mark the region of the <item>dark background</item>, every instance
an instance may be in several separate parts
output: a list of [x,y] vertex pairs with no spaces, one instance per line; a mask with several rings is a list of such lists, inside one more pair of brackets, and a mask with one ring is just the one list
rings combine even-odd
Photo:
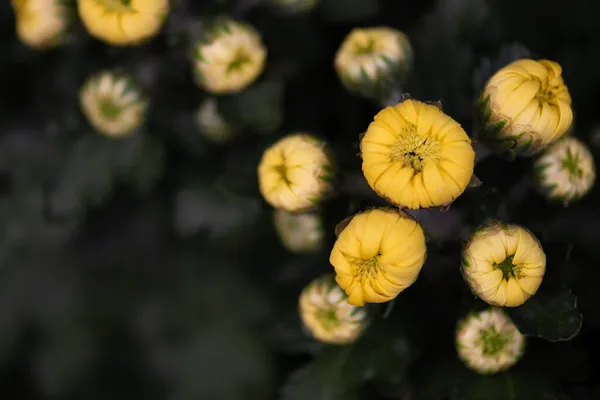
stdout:
[[[297,313],[298,292],[313,279],[332,270],[328,260],[336,223],[363,207],[384,204],[365,187],[358,156],[358,137],[381,106],[346,92],[332,68],[336,49],[352,27],[386,25],[406,31],[415,47],[416,66],[404,90],[419,100],[441,100],[445,111],[472,133],[474,104],[486,79],[498,68],[519,57],[547,58],[561,63],[576,115],[574,134],[598,154],[600,131],[596,131],[600,80],[600,3],[594,0],[548,1],[469,0],[423,1],[326,0],[308,16],[287,16],[261,2],[178,0],[160,36],[140,47],[114,48],[92,39],[77,21],[66,45],[44,52],[25,48],[15,37],[13,12],[6,1],[0,7],[0,397],[8,399],[157,399],[188,400],[273,399],[297,400],[374,399],[600,399],[598,348],[600,328],[600,220],[597,190],[567,209],[539,198],[531,188],[530,159],[509,162],[490,155],[475,167],[483,186],[468,191],[446,212],[430,211],[421,216],[429,237],[428,260],[417,283],[398,298],[386,319],[380,317],[387,305],[374,308],[375,320],[366,337],[352,347],[332,348],[316,344],[302,332]],[[484,307],[469,292],[459,273],[461,243],[475,226],[490,218],[521,224],[536,233],[548,255],[548,274],[538,295],[513,315],[522,331],[532,335],[524,360],[508,372],[487,379],[464,370],[453,351],[454,325],[467,311]],[[271,210],[258,194],[256,170],[263,149],[286,133],[307,131],[325,137],[334,151],[340,172],[336,195],[322,208],[328,237],[323,251],[309,255],[291,255],[279,244],[272,225]],[[221,113],[244,128],[242,134],[223,146],[207,142],[194,124],[194,110],[206,95],[193,84],[189,54],[194,22],[219,13],[250,21],[262,33],[269,52],[267,71],[257,83],[240,94],[218,98]],[[132,72],[153,101],[145,128],[128,139],[110,141],[92,130],[79,110],[77,92],[88,75],[113,66]]]

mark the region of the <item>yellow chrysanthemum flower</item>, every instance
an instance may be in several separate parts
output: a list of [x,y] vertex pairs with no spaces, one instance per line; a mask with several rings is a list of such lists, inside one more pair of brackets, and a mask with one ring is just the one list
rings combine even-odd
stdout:
[[595,164],[593,156],[586,145],[573,137],[566,137],[548,147],[536,161],[534,165],[534,176],[537,188],[546,198],[563,202],[565,206],[585,195],[592,187],[595,181]]
[[267,51],[258,32],[250,25],[229,19],[218,19],[207,31],[204,39],[196,45],[194,59],[195,76],[197,84],[209,92],[216,94],[229,94],[239,92],[254,82],[261,74],[265,66]]
[[331,276],[324,276],[313,281],[301,292],[299,304],[301,318],[305,326],[312,336],[322,342],[333,344],[347,344],[356,340],[363,331],[368,321],[367,311],[353,306],[347,302],[347,297]]
[[470,238],[463,252],[462,273],[474,294],[491,305],[499,306],[514,307],[521,305],[535,294],[541,284],[546,268],[546,256],[539,242],[534,235],[527,230],[517,225],[507,225],[496,222],[484,226],[475,231]]
[[367,97],[382,97],[391,86],[403,83],[412,66],[413,54],[412,47],[408,38],[403,32],[387,27],[377,27],[373,28],[355,28],[344,40],[335,57],[335,69],[343,84],[351,91],[359,93]]
[[519,361],[524,353],[526,339],[506,314],[501,309],[495,308],[490,309],[475,313],[469,315],[459,322],[456,334],[456,346],[459,357],[471,370],[481,374],[492,374],[509,369]]
[[152,38],[159,32],[165,21],[169,11],[169,0],[77,0],[79,15],[84,25],[90,34],[96,38],[116,46],[134,45],[139,44]]
[[64,0],[12,0],[12,6],[14,10],[16,19],[16,28],[17,34],[20,40],[27,45],[33,48],[48,48],[59,44],[63,38],[72,20],[72,15],[65,4]]
[[512,63],[498,71],[488,82],[481,96],[479,109],[482,126],[481,137],[490,147],[501,150],[507,150],[513,154],[527,156],[535,154],[564,135],[570,128],[573,118],[570,95],[561,75],[563,70],[559,64],[546,60],[535,61],[528,59],[522,59]]
[[319,0],[271,0],[276,6],[287,12],[294,13],[305,13],[310,11],[318,4]]
[[238,131],[237,127],[227,122],[219,112],[216,99],[212,98],[208,98],[202,102],[198,108],[196,115],[197,124],[202,134],[211,141],[221,143],[225,142],[232,138]]
[[127,136],[141,126],[144,120],[148,103],[138,88],[130,77],[110,71],[104,71],[89,77],[80,91],[80,102],[83,113],[94,128],[104,135],[115,138]]
[[274,212],[273,217],[278,236],[285,248],[292,252],[298,253],[309,252],[318,250],[323,246],[324,234],[322,219],[320,215],[314,213],[294,214],[277,208]]
[[436,106],[408,99],[395,106],[385,108],[377,114],[361,141],[362,162],[362,170],[370,186],[381,196],[398,206],[413,209],[441,206],[447,205],[463,193],[472,178],[475,160],[475,154],[468,136],[461,125],[445,114]]
[[426,250],[424,233],[420,225],[406,213],[393,209],[373,209],[355,215],[340,233],[330,255],[330,262],[335,268],[337,282],[349,296],[348,303],[357,306],[362,306],[366,303],[380,303],[390,301],[406,288],[412,285],[417,278],[426,258]]
[[262,196],[274,207],[293,212],[307,211],[316,207],[331,191],[332,165],[324,143],[309,135],[303,134],[293,134],[283,138],[265,151],[258,167],[259,186]]

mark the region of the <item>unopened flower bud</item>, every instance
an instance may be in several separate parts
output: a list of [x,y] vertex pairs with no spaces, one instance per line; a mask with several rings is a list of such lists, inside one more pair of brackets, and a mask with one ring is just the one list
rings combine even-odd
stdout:
[[115,138],[127,136],[141,126],[145,118],[148,103],[131,77],[110,71],[104,71],[90,77],[84,84],[80,91],[80,102],[83,113],[94,128],[99,132],[107,136]]
[[535,294],[541,284],[546,268],[546,256],[539,242],[534,235],[527,230],[517,225],[507,225],[497,222],[480,227],[474,232],[468,241],[463,252],[462,271],[464,277],[474,294],[489,304],[499,306],[516,307],[521,305]]
[[585,195],[592,187],[595,181],[595,164],[593,156],[585,144],[573,137],[567,137],[551,145],[536,161],[534,165],[534,179],[539,192],[550,200],[561,201],[565,206]]
[[313,281],[301,292],[299,304],[301,318],[305,326],[312,336],[322,342],[333,344],[347,344],[355,341],[363,331],[368,320],[368,316],[366,310],[355,307],[348,303],[346,295],[331,276],[327,275]]
[[72,15],[64,1],[65,0],[12,0],[12,6],[15,12],[17,36],[25,44],[33,48],[47,48],[59,45],[65,35],[72,20]]
[[546,60],[535,61],[530,59],[522,59],[512,63],[501,69],[489,80],[480,98],[479,111],[481,125],[480,136],[491,148],[510,152],[515,155],[529,156],[537,153],[566,134],[572,124],[573,116],[569,91],[562,78],[562,68],[558,63]]
[[316,207],[331,192],[332,164],[324,143],[310,135],[297,133],[289,135],[280,140],[264,152],[258,168],[259,186],[261,194],[273,207],[292,212],[307,211]]
[[361,140],[362,169],[368,183],[378,194],[398,206],[413,209],[445,206],[461,195],[471,180],[474,168],[475,154],[469,137],[460,125],[434,105],[408,99],[392,107],[387,107],[377,114]]
[[280,209],[276,209],[273,214],[274,222],[278,235],[283,245],[291,252],[299,253],[315,251],[320,249],[323,245],[324,233],[321,215],[313,213],[295,214]]
[[348,303],[357,306],[362,306],[366,303],[380,303],[390,301],[415,282],[426,258],[426,250],[424,233],[420,225],[406,213],[392,208],[388,209],[373,209],[354,215],[347,225],[339,234],[330,255],[330,262],[335,269],[337,282],[349,296]]
[[335,62],[335,69],[343,84],[351,91],[373,98],[380,98],[386,95],[389,90],[404,82],[412,66],[413,51],[408,37],[400,31],[387,27],[377,27],[373,28],[355,28],[344,40],[336,55]]
[[263,71],[266,63],[267,51],[259,33],[250,25],[227,18],[215,20],[211,26],[207,28],[204,37],[196,44],[193,59],[196,83],[202,88],[213,94],[231,94],[241,91],[256,81]]
[[213,98],[208,98],[199,105],[196,115],[196,119],[199,129],[203,135],[211,141],[221,143],[226,142],[236,134],[238,130],[235,126],[227,122],[221,114],[219,113],[217,101]]
[[493,374],[510,368],[520,360],[524,353],[526,339],[505,313],[500,308],[491,308],[484,311],[470,314],[458,323],[456,335],[456,346],[459,357],[471,370],[481,374]]
[[115,46],[136,45],[144,42],[152,38],[160,31],[169,12],[169,0],[77,0],[78,9],[81,20],[91,36]]

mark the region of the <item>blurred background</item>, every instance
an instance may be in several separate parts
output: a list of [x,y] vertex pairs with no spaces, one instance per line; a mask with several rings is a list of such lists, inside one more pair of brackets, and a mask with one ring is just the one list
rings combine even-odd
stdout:
[[[423,222],[430,238],[428,260],[417,283],[400,297],[380,334],[343,357],[310,338],[301,327],[297,309],[299,292],[309,281],[333,270],[328,261],[336,224],[359,209],[382,203],[365,184],[358,156],[358,138],[381,106],[346,91],[333,69],[334,53],[353,27],[386,25],[402,30],[410,37],[415,53],[415,68],[404,90],[419,100],[441,100],[445,111],[471,132],[475,102],[490,73],[520,57],[547,58],[561,63],[576,115],[574,134],[589,145],[597,157],[600,138],[598,114],[600,89],[600,3],[595,0],[418,0],[324,0],[308,14],[283,14],[267,0],[177,0],[160,35],[142,46],[120,48],[94,40],[77,20],[63,46],[44,51],[30,49],[16,38],[14,12],[8,0],[0,6],[0,397],[8,399],[332,400],[341,399],[524,399],[599,399],[600,268],[598,190],[568,208],[548,204],[531,189],[530,160],[507,161],[491,156],[477,164],[475,172],[484,185],[462,196],[450,209]],[[547,329],[530,340],[525,360],[509,375],[479,377],[460,366],[453,349],[454,325],[474,302],[459,273],[461,240],[475,225],[494,217],[531,228],[547,250],[549,278],[558,288],[533,311]],[[264,148],[290,132],[310,132],[325,138],[333,150],[340,173],[335,196],[322,207],[325,236],[323,248],[308,254],[292,254],[281,244],[273,225],[273,211],[259,195],[256,169]],[[213,142],[196,126],[196,108],[208,95],[194,84],[189,56],[189,28],[202,18],[220,14],[250,22],[261,34],[269,52],[266,73],[253,85],[239,94],[218,97],[219,111],[242,129],[229,142]],[[119,67],[132,74],[151,100],[146,125],[130,137],[114,141],[96,132],[81,113],[78,92],[87,77],[103,69]]]

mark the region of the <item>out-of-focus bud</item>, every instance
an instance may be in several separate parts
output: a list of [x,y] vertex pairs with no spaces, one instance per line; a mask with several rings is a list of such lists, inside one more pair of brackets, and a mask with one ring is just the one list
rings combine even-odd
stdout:
[[381,196],[398,206],[414,209],[446,206],[462,194],[471,180],[475,162],[475,154],[469,137],[460,125],[434,105],[408,99],[392,107],[387,107],[376,115],[361,140],[362,170],[369,185]]
[[566,206],[571,202],[577,200],[586,194],[592,187],[595,181],[595,164],[593,156],[585,144],[573,137],[567,137],[551,145],[536,161],[534,165],[534,179],[539,192],[550,200],[562,202]]
[[335,69],[343,84],[351,91],[361,94],[366,97],[380,99],[387,95],[391,88],[403,84],[412,66],[413,52],[409,39],[403,32],[387,27],[377,27],[373,28],[355,28],[344,40],[335,57]]
[[562,78],[562,68],[558,63],[546,60],[535,61],[530,59],[522,59],[512,63],[501,69],[488,81],[480,99],[479,114],[481,125],[479,135],[484,142],[494,149],[508,152],[514,155],[529,156],[537,153],[566,134],[571,126],[573,119],[570,94]]
[[200,87],[213,94],[230,94],[238,92],[252,84],[262,73],[266,64],[267,51],[258,32],[250,25],[227,18],[221,18],[216,20],[205,29],[204,36],[195,46],[193,60],[196,82]]
[[208,98],[199,105],[196,115],[196,120],[200,131],[205,137],[214,142],[221,143],[229,141],[238,131],[237,127],[227,122],[221,114],[219,113],[217,100],[213,98]]
[[300,295],[299,308],[301,318],[305,326],[312,336],[322,342],[333,344],[347,344],[355,341],[363,331],[368,321],[368,315],[365,309],[360,309],[351,305],[347,301],[347,297],[344,292],[336,283],[332,276],[328,275],[317,279],[304,288]]
[[315,251],[321,249],[323,244],[324,233],[321,215],[313,213],[295,214],[283,210],[277,209],[273,213],[274,222],[278,235],[285,248],[292,252],[299,253]]
[[524,353],[526,339],[514,324],[502,310],[497,308],[491,308],[484,311],[470,314],[458,323],[456,335],[456,346],[459,357],[471,370],[481,374],[493,374],[510,368],[520,360]]
[[157,35],[164,23],[169,11],[169,0],[77,0],[78,9],[81,20],[88,31],[93,37],[115,46],[136,45],[144,42]]
[[521,305],[535,294],[541,284],[546,268],[546,256],[539,242],[534,235],[527,230],[517,225],[506,225],[498,221],[481,227],[474,232],[468,241],[463,252],[462,271],[464,277],[474,294],[489,304],[499,306],[516,307]]
[[286,12],[291,13],[306,13],[310,11],[318,4],[319,0],[271,0],[273,4],[281,9]]
[[306,211],[316,208],[332,190],[331,184],[333,172],[332,164],[324,143],[312,136],[298,133],[289,135],[280,140],[264,152],[258,168],[259,186],[261,194],[273,207],[292,212]]
[[412,217],[400,210],[390,209],[372,209],[355,215],[339,234],[330,255],[330,262],[336,270],[336,280],[349,297],[348,302],[356,306],[362,306],[366,303],[383,303],[391,300],[415,282],[426,259],[426,249],[424,233],[421,227]]
[[92,126],[100,133],[113,138],[118,138],[130,135],[143,124],[145,117],[148,103],[131,77],[111,71],[104,71],[89,77],[80,90],[80,103],[83,113]]
[[12,0],[12,4],[16,19],[16,25],[17,35],[24,44],[33,48],[48,48],[60,44],[66,33],[72,20],[72,14],[63,0]]

